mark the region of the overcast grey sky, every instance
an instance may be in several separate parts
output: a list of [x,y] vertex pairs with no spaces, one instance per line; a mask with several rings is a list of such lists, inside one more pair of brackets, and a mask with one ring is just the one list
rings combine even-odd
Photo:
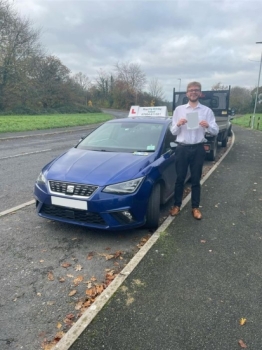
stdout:
[[41,42],[48,54],[56,55],[73,73],[81,72],[85,74],[93,81],[101,69],[109,73],[113,72],[114,66],[117,62],[138,63],[149,81],[153,78],[157,78],[162,86],[166,99],[171,101],[173,86],[178,90],[181,78],[181,90],[185,89],[188,82],[196,80],[201,82],[203,90],[208,89],[220,81],[223,85],[238,86],[252,88],[257,87],[262,45],[255,42],[262,41],[262,0],[244,0],[173,0],[169,1],[137,0],[130,1],[124,0],[113,1],[109,0],[14,0],[16,9],[24,16],[30,19],[37,28],[42,27]]

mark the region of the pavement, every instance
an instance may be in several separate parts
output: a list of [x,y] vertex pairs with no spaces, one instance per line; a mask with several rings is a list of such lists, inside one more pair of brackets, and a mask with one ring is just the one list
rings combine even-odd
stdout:
[[201,205],[204,219],[197,221],[192,217],[189,196],[185,199],[180,214],[175,218],[169,217],[109,286],[59,342],[54,349],[65,350],[102,350],[231,350],[243,348],[258,350],[262,350],[262,155],[262,133],[256,130],[244,129],[234,126],[234,140],[230,151],[214,169],[203,179]]

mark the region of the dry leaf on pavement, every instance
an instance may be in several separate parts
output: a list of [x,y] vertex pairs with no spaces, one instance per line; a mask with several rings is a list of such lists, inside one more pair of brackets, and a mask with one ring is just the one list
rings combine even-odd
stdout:
[[71,293],[68,294],[68,296],[72,296],[76,294],[77,290],[73,290],[69,292]]
[[75,270],[77,271],[81,271],[83,268],[79,263],[77,266],[76,264]]
[[49,271],[48,274],[48,280],[53,281],[54,281],[54,276],[52,271]]
[[239,340],[238,343],[239,344],[241,348],[247,348],[247,345],[242,341],[244,340]]
[[81,275],[77,277],[76,277],[73,282],[74,282],[75,285],[77,285],[83,281],[83,276]]
[[72,266],[71,265],[71,263],[67,262],[65,262],[60,265],[65,268]]
[[87,260],[91,260],[93,258],[94,254],[94,252],[89,252],[87,258]]
[[245,318],[241,318],[239,322],[239,323],[241,326],[245,325],[247,320]]
[[58,322],[56,327],[59,329],[63,326],[62,325],[60,322]]

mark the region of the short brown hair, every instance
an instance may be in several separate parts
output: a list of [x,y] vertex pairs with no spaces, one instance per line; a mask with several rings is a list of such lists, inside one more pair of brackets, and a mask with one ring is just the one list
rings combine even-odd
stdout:
[[195,81],[188,83],[187,88],[187,92],[189,88],[193,86],[195,86],[199,87],[200,91],[201,89],[201,84],[198,82]]

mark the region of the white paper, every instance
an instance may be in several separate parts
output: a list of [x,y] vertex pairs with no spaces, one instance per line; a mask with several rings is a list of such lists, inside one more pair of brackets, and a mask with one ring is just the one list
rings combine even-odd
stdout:
[[187,129],[197,129],[199,126],[198,112],[190,112],[192,113],[187,113],[186,116],[187,122],[186,126],[187,124]]

